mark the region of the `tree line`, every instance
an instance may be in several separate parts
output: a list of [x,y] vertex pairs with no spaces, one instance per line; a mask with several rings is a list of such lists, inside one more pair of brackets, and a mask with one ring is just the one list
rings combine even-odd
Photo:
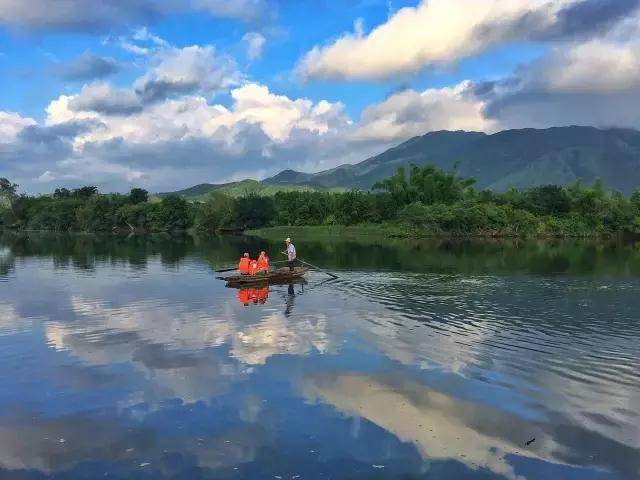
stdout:
[[31,196],[17,194],[18,186],[5,179],[0,179],[0,221],[3,226],[18,229],[101,232],[127,230],[132,231],[157,232],[193,229],[210,234],[225,228],[257,228],[269,226],[344,225],[382,224],[391,225],[408,235],[577,236],[611,235],[620,232],[640,232],[640,189],[629,196],[607,190],[600,180],[587,187],[578,182],[570,186],[545,185],[525,190],[512,189],[506,192],[474,189],[474,180],[428,165],[423,167],[399,168],[393,176],[376,184],[371,191],[351,191],[342,193],[301,191],[279,192],[272,196],[249,194],[239,197],[232,197],[213,191],[205,201],[190,202],[175,195],[153,200],[144,189],[134,189],[128,194],[102,194],[94,187],[89,186],[74,190],[58,189],[51,195]]

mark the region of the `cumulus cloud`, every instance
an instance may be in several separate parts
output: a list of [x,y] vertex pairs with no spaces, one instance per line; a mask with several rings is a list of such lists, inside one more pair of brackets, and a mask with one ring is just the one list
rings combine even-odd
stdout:
[[[401,74],[411,74],[430,66],[445,66],[506,42],[558,38],[592,31],[617,19],[639,4],[636,0],[615,1],[609,0],[561,0],[553,2],[546,0],[423,0],[418,6],[404,8],[396,12],[390,19],[367,34],[357,24],[355,33],[346,34],[329,45],[315,47],[303,57],[297,69],[303,78],[364,79],[379,79]],[[604,4],[612,4],[610,8],[602,8]]]
[[247,58],[251,61],[261,58],[266,41],[265,37],[261,34],[256,32],[249,32],[243,36],[242,40],[245,46],[246,50],[246,54]]
[[58,68],[57,72],[62,78],[72,81],[84,81],[103,78],[116,74],[121,69],[118,63],[114,58],[108,57],[104,57],[96,55],[90,52],[85,52],[70,62]]
[[620,23],[605,35],[582,41],[567,42],[555,46],[548,55],[520,68],[513,77],[490,85],[480,92],[487,100],[486,115],[514,127],[545,127],[551,125],[581,124],[603,126],[619,126],[640,128],[640,123],[635,106],[640,99],[640,15],[635,15]]
[[0,142],[0,165],[2,166],[3,176],[7,176],[28,189],[35,183],[35,179],[41,176],[45,171],[55,169],[57,164],[73,156],[73,139],[87,127],[80,122],[64,123],[49,127],[29,122],[10,141]]
[[[108,84],[100,83],[84,86],[79,94],[70,99],[68,104],[70,109],[75,112],[95,112],[107,115],[127,115],[141,110],[142,106],[140,100],[136,94],[129,90],[115,88]],[[68,118],[77,118],[70,114]],[[90,118],[90,115],[83,118]]]
[[495,131],[498,126],[497,122],[487,119],[484,114],[485,102],[476,95],[472,83],[465,81],[455,86],[438,89],[428,89],[422,92],[407,90],[396,93],[381,103],[369,106],[364,111],[354,136],[354,138],[398,141],[436,130]]
[[[233,59],[225,55],[216,55],[214,46],[191,46],[180,49],[169,46],[161,39],[150,34],[145,28],[134,33],[134,38],[138,40],[150,40],[156,45],[162,46],[150,57],[153,65],[147,73],[135,81],[131,88],[117,88],[107,83],[92,83],[84,86],[78,94],[61,97],[50,105],[53,113],[49,116],[49,123],[56,123],[79,119],[96,118],[100,115],[126,116],[142,111],[145,106],[164,101],[166,99],[194,94],[202,95],[208,98],[239,84],[243,81],[243,76]],[[64,109],[56,108],[64,102]]]
[[186,185],[203,180],[222,181],[242,173],[254,178],[272,174],[294,162],[299,166],[333,166],[348,156],[351,161],[359,158],[358,153],[350,150],[344,132],[351,128],[351,121],[344,111],[344,106],[323,101],[315,103],[307,99],[293,99],[272,93],[267,87],[256,84],[243,85],[231,91],[232,105],[209,104],[204,96],[186,95],[149,104],[136,103],[137,98],[103,83],[86,87],[76,95],[63,95],[49,105],[44,129],[49,130],[79,123],[86,127],[71,138],[60,139],[67,148],[67,157],[48,163],[34,162],[29,172],[33,178],[17,178],[21,184],[40,190],[59,183],[74,184],[83,176],[108,189],[125,189],[136,183],[158,190],[175,189],[177,177]]
[[168,97],[174,94],[187,94],[196,92],[210,96],[230,88],[239,84],[244,79],[233,58],[225,55],[217,55],[214,47],[210,45],[204,46],[195,45],[179,49],[171,47],[162,49],[155,54],[154,58],[155,66],[134,84],[134,89],[144,102],[154,102]]
[[37,124],[34,119],[23,117],[17,113],[0,111],[0,143],[13,141],[17,136],[25,127]]
[[93,32],[106,31],[115,26],[146,24],[160,19],[168,14],[191,10],[206,12],[215,16],[250,21],[256,20],[270,14],[271,10],[265,0],[165,0],[161,1],[151,0],[113,0],[108,2],[100,0],[68,0],[56,2],[53,9],[51,0],[0,0],[0,23],[10,27],[38,31],[52,31]]

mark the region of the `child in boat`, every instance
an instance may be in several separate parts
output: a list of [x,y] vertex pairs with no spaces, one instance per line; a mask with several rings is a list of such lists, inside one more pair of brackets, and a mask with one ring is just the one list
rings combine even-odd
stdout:
[[265,251],[261,251],[260,255],[257,261],[257,264],[258,272],[262,272],[267,273],[269,272],[269,258],[266,253]]
[[249,274],[253,276],[254,275],[259,274],[260,272],[258,265],[258,261],[256,260],[251,260],[250,263],[249,270]]

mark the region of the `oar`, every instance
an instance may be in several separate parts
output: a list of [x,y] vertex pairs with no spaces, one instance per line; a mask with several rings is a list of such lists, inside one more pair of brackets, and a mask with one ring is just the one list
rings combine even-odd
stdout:
[[299,258],[297,259],[302,263],[322,272],[334,278],[334,279],[338,279],[339,278],[338,276],[331,273],[307,262]]
[[216,273],[221,273],[228,272],[232,271],[237,270],[237,267],[233,267],[231,268],[227,268],[223,269],[215,270]]

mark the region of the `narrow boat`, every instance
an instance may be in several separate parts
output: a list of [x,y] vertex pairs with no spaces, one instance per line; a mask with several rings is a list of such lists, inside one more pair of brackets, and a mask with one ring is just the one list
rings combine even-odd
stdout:
[[302,278],[307,273],[309,269],[304,267],[297,267],[292,271],[285,267],[271,271],[269,273],[261,275],[241,275],[224,277],[223,279],[227,282],[227,285],[251,285],[269,283],[269,284],[286,283],[290,281]]

